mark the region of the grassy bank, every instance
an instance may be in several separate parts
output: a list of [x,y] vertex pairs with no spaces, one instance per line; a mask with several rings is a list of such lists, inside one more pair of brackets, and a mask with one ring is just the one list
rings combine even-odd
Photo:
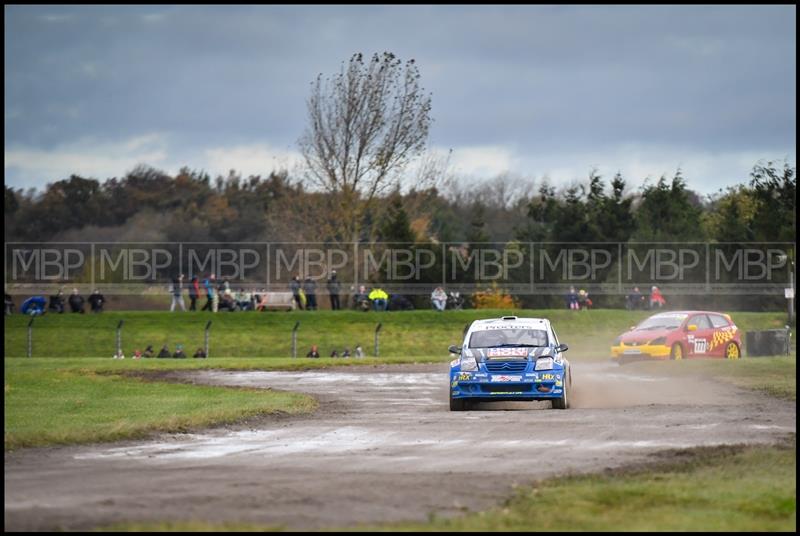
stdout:
[[[427,356],[446,353],[448,344],[460,344],[465,327],[475,319],[495,317],[507,314],[550,318],[562,341],[570,345],[572,356],[607,358],[610,345],[616,336],[650,314],[617,310],[571,311],[558,309],[513,311],[491,310],[389,312],[385,313],[342,311],[243,313],[228,313],[110,312],[97,315],[46,315],[33,321],[33,357],[110,357],[116,349],[116,326],[123,319],[122,343],[125,355],[130,356],[134,350],[151,345],[157,350],[166,343],[172,351],[178,343],[183,344],[189,355],[203,345],[205,324],[211,319],[210,351],[211,357],[287,357],[291,355],[291,332],[296,322],[300,322],[298,333],[298,355],[304,355],[312,344],[318,344],[322,356],[360,344],[368,355],[373,354],[375,328],[380,322],[380,356]],[[5,318],[5,357],[22,357],[27,355],[27,317],[16,315]],[[733,318],[742,331],[783,327],[784,313],[733,313]]]
[[250,416],[274,413],[300,413],[312,411],[316,406],[314,399],[304,395],[258,389],[215,387],[146,381],[132,374],[144,371],[152,372],[197,369],[253,370],[300,370],[347,366],[363,366],[420,362],[442,362],[450,358],[431,358],[396,357],[383,359],[324,359],[260,358],[200,359],[167,359],[115,360],[108,358],[7,358],[4,364],[5,450],[25,447],[96,442],[138,438],[154,432],[176,432],[245,419]]
[[251,389],[241,389],[149,382],[113,374],[100,374],[88,367],[52,367],[48,364],[6,359],[4,396],[5,408],[5,427],[4,446],[6,450],[25,447],[96,442],[138,438],[157,431],[176,432],[244,419],[251,416],[275,413],[293,414],[312,411],[317,405],[313,398],[300,394]]

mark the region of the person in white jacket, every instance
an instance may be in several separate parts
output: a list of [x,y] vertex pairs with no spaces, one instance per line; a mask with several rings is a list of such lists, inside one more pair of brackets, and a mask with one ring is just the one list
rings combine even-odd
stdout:
[[435,308],[439,311],[444,311],[446,307],[447,299],[447,295],[442,287],[436,287],[431,295],[431,300]]

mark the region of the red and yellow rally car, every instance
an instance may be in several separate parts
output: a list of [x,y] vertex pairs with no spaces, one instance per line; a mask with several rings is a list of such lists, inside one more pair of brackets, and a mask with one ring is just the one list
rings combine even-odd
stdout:
[[730,359],[738,359],[742,354],[742,344],[740,332],[729,315],[717,312],[697,311],[676,311],[659,313],[650,317],[620,336],[616,338],[611,348],[613,359],[621,361],[650,358],[657,359],[680,359],[702,357],[722,357]]

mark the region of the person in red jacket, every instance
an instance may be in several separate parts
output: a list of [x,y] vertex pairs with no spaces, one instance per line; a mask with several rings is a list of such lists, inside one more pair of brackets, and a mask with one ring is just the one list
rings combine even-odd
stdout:
[[662,308],[665,304],[666,306],[666,301],[657,286],[653,286],[651,290],[650,299],[650,309],[658,308]]

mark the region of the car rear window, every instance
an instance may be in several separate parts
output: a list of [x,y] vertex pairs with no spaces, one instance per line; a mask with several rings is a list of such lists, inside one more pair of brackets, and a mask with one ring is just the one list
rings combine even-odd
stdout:
[[726,327],[730,325],[727,319],[721,315],[708,315],[714,328]]

